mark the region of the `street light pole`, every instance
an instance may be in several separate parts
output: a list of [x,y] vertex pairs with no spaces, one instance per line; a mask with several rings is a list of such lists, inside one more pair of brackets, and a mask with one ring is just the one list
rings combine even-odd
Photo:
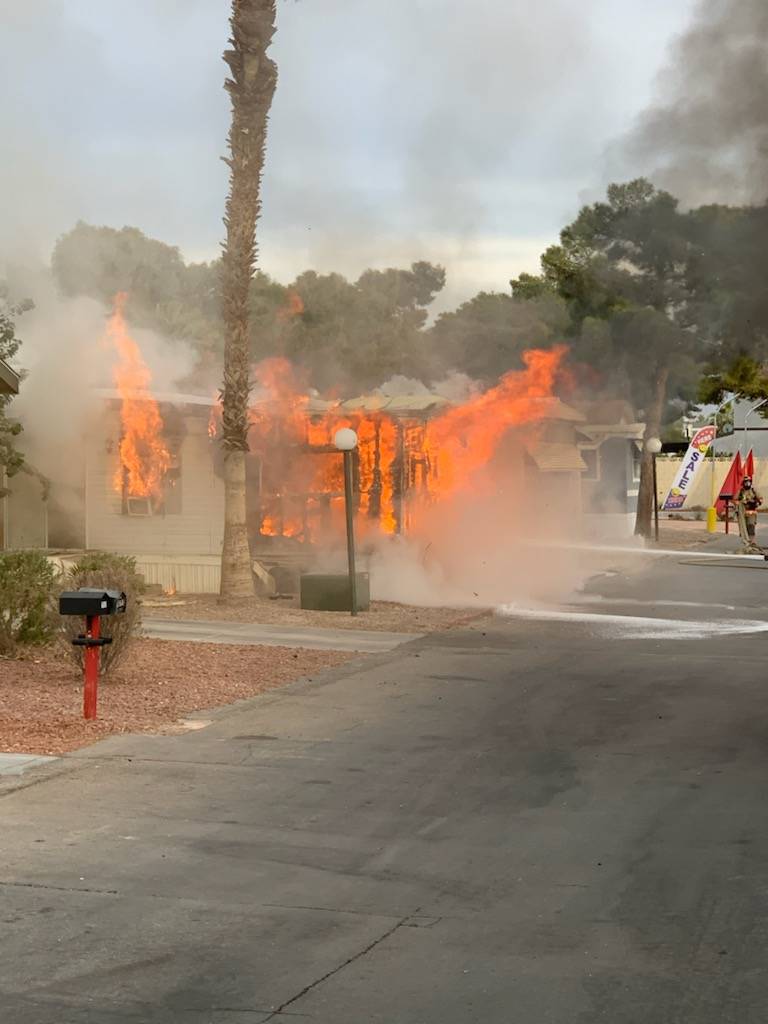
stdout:
[[646,440],[646,450],[651,454],[652,460],[652,475],[654,502],[654,534],[656,543],[659,543],[659,509],[658,488],[657,465],[657,457],[662,449],[662,443],[659,438],[653,437]]
[[346,529],[351,612],[351,616],[357,616],[358,612],[357,589],[357,581],[355,555],[353,493],[353,456],[358,440],[356,432],[349,428],[343,428],[336,432],[334,439],[335,446],[343,453],[344,467],[345,502]]
[[748,423],[751,415],[768,402],[768,399],[763,399],[749,409],[745,416],[744,425],[745,454],[745,458],[748,454],[749,450],[748,446],[749,442],[749,436]]
[[715,440],[717,439],[718,427],[717,418],[720,412],[735,400],[736,396],[732,396],[720,404],[715,411],[713,418],[713,425],[715,429],[715,436],[710,446],[711,466],[711,499],[710,506],[707,512],[707,528],[708,532],[712,533],[716,532],[717,526],[717,513],[716,508],[718,495],[717,494],[716,479]]

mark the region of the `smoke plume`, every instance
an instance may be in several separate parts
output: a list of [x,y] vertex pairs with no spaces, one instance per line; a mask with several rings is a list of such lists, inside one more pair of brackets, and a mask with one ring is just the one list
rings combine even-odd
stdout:
[[639,170],[692,206],[713,202],[743,203],[764,201],[768,194],[768,5],[765,0],[699,0],[691,25],[673,47],[667,67],[658,78],[658,102],[642,116],[636,127],[619,148],[622,170],[636,175]]

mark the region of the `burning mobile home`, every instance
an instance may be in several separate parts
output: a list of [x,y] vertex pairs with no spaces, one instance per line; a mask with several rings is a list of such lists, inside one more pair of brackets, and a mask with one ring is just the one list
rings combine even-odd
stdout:
[[[451,509],[464,505],[468,512],[447,543],[459,547],[479,508],[490,507],[503,533],[524,532],[531,522],[540,527],[565,512],[571,524],[581,505],[583,475],[589,475],[590,452],[612,436],[587,423],[587,416],[554,396],[565,349],[526,352],[523,370],[510,372],[494,387],[457,403],[432,393],[391,396],[383,393],[329,401],[307,392],[294,368],[284,358],[269,359],[253,369],[256,385],[251,406],[247,482],[251,551],[264,568],[288,579],[295,570],[316,566],[340,550],[343,536],[343,470],[332,439],[339,427],[352,427],[360,438],[355,458],[356,523],[362,551],[384,550],[388,539],[404,535],[434,553]],[[185,592],[214,592],[218,589],[224,515],[223,458],[220,409],[215,397],[155,392],[141,352],[128,331],[119,300],[107,333],[115,359],[113,388],[97,392],[94,421],[83,440],[77,481],[65,504],[55,485],[50,495],[50,545],[106,550],[135,556],[148,582]]]
[[[283,580],[339,546],[343,533],[343,469],[332,437],[342,425],[355,429],[360,439],[355,457],[356,525],[362,548],[383,538],[421,533],[427,509],[470,487],[477,469],[483,468],[520,417],[527,428],[524,443],[511,445],[504,457],[508,473],[510,459],[540,499],[549,494],[570,505],[579,497],[579,475],[585,466],[573,441],[573,425],[581,414],[546,394],[507,396],[516,410],[489,417],[485,429],[477,431],[465,408],[433,395],[367,396],[332,402],[298,392],[290,365],[279,359],[257,369],[262,391],[251,407],[250,452],[246,461],[251,552],[268,570],[283,569]],[[115,390],[101,392],[103,429],[86,444],[84,545],[135,555],[149,582],[184,591],[216,591],[223,530],[223,488],[219,406],[210,398],[180,395],[127,395]],[[144,435],[148,424],[156,424],[159,434]]]

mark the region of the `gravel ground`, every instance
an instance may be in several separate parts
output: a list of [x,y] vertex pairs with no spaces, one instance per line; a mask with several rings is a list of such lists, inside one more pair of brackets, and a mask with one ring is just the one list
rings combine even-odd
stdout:
[[[698,548],[709,543],[714,539],[725,535],[724,523],[718,522],[716,534],[708,534],[705,522],[692,520],[670,520],[660,522],[660,547],[676,550],[689,550]],[[738,528],[732,521],[730,534],[737,548],[739,543]],[[764,534],[768,537],[768,531],[763,530]]]
[[164,732],[176,728],[185,715],[244,699],[340,664],[356,656],[341,652],[300,650],[279,647],[227,646],[225,651],[216,644],[188,644],[157,640],[139,640],[114,678],[102,683],[99,690],[99,718],[95,723],[82,720],[82,678],[75,668],[63,661],[60,653],[50,650],[37,651],[19,660],[0,659],[0,751],[42,754],[59,754],[90,744],[110,734],[125,732]]
[[433,632],[457,627],[485,614],[484,610],[465,608],[461,609],[416,607],[386,602],[372,602],[370,610],[353,617],[348,612],[328,612],[301,610],[296,600],[267,600],[255,598],[234,603],[221,603],[217,595],[178,595],[172,598],[148,597],[143,601],[143,616],[165,619],[200,621],[223,621],[277,625],[354,629],[408,633]]

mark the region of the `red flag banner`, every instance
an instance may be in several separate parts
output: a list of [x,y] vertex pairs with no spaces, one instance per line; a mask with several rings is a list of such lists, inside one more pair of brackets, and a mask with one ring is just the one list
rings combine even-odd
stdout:
[[[740,453],[737,451],[727,475],[720,489],[720,494],[728,494],[735,496],[739,492],[744,474]],[[724,516],[725,512],[725,501],[718,499],[716,505],[716,509],[719,516]]]

